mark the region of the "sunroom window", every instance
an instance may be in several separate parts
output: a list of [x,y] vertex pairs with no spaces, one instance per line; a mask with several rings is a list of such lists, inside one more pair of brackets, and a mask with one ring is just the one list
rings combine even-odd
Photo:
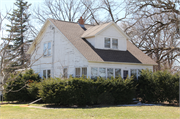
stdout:
[[115,69],[115,76],[117,79],[120,75],[121,77],[121,69]]
[[111,78],[113,75],[114,77],[113,72],[113,68],[107,68],[107,78]]
[[99,76],[103,78],[106,78],[106,68],[99,68]]
[[91,70],[91,77],[92,79],[96,79],[98,75],[98,68],[94,67],[92,67]]

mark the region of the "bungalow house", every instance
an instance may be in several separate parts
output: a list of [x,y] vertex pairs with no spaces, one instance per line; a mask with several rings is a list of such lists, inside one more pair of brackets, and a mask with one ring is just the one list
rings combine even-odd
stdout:
[[140,70],[148,68],[148,69],[153,70],[153,65],[157,65],[154,61],[135,46],[129,41],[129,37],[124,33],[122,29],[113,22],[103,24],[99,25],[92,25],[84,24],[84,19],[83,21],[82,16],[77,23],[72,22],[68,22],[51,19],[47,19],[45,23],[34,41],[27,52],[29,54],[31,54],[31,68],[42,77],[57,77],[61,76],[68,77],[71,75],[75,77],[80,77],[83,75],[92,78],[99,76],[106,78],[113,76],[116,77],[120,75],[124,78],[132,75],[138,76]]

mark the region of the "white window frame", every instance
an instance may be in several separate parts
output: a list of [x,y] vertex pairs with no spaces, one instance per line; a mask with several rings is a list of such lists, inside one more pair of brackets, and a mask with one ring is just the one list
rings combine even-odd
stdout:
[[[129,75],[129,70],[127,69],[123,69],[123,73],[122,71],[123,75],[122,77],[124,80],[124,71],[128,71],[127,75]],[[127,79],[127,76],[126,77]]]
[[[52,45],[51,41],[47,41],[49,42],[45,42],[43,45],[43,55],[44,57],[48,57],[51,56],[52,52]],[[48,44],[50,43],[50,47],[51,46],[49,50]],[[47,45],[47,49],[45,49],[45,45]],[[46,55],[44,54],[47,53]],[[49,54],[49,52],[50,52],[50,53]]]
[[103,78],[107,78],[107,68],[105,67],[98,67],[98,76],[100,76],[100,71],[99,73],[100,69],[101,68],[105,68],[105,77],[101,77]]
[[116,70],[115,72],[116,69],[120,69],[120,75],[122,79],[122,69],[120,68],[114,68],[114,77],[116,78]]
[[[43,78],[47,78],[50,78],[52,73],[51,69],[43,69]],[[48,77],[48,70],[50,70],[50,77]],[[44,75],[44,70],[46,74],[46,76],[44,77]]]
[[[64,67],[63,70],[63,78],[68,78],[68,67]],[[67,77],[65,77],[64,70],[65,69],[67,69],[67,73],[66,71],[67,74]]]
[[[104,37],[104,47],[105,49],[109,49],[118,50],[119,48],[119,39],[114,37]],[[110,48],[105,47],[105,38],[109,38],[110,40]],[[113,48],[113,39],[117,39],[117,48]]]
[[138,69],[130,69],[130,76],[132,76],[131,71],[131,70],[135,70],[136,72],[135,71],[136,77],[137,80],[138,78]]
[[[86,75],[83,76],[87,76],[88,72],[88,67],[75,67],[75,77],[83,77],[82,76],[82,68],[86,68],[87,73],[86,71]],[[78,76],[76,74],[76,68],[80,68],[80,75]]]
[[99,67],[91,67],[90,69],[91,79],[92,77],[92,73],[91,75],[92,68],[97,68],[97,75],[94,77],[98,77],[99,75]]

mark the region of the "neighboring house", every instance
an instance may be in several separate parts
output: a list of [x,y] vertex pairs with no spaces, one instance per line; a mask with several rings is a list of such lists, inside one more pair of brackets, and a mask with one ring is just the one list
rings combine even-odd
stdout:
[[77,77],[84,75],[93,78],[100,76],[106,78],[113,76],[116,77],[120,75],[124,78],[132,75],[138,76],[140,70],[148,68],[148,69],[153,70],[153,65],[157,65],[154,61],[131,43],[129,41],[129,37],[124,33],[122,29],[113,22],[103,24],[94,26],[95,25],[84,25],[84,22],[82,18],[80,18],[79,23],[60,21],[52,19],[48,19],[40,31],[37,37],[32,44],[27,52],[29,54],[31,54],[31,63],[33,64],[31,67],[35,72],[40,74],[41,77],[57,77],[61,76],[68,77],[71,75]]

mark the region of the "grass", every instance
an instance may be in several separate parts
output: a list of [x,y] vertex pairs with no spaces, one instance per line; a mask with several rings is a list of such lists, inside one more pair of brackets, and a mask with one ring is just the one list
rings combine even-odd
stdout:
[[[143,119],[179,119],[180,117],[180,109],[179,107],[165,106],[151,106],[131,107],[112,107],[92,108],[68,108],[48,109],[41,109],[29,107],[22,107],[22,103],[21,105],[6,104],[8,105],[1,105],[0,110],[0,119],[94,119]],[[31,106],[40,106],[42,107],[43,105],[34,104]]]

